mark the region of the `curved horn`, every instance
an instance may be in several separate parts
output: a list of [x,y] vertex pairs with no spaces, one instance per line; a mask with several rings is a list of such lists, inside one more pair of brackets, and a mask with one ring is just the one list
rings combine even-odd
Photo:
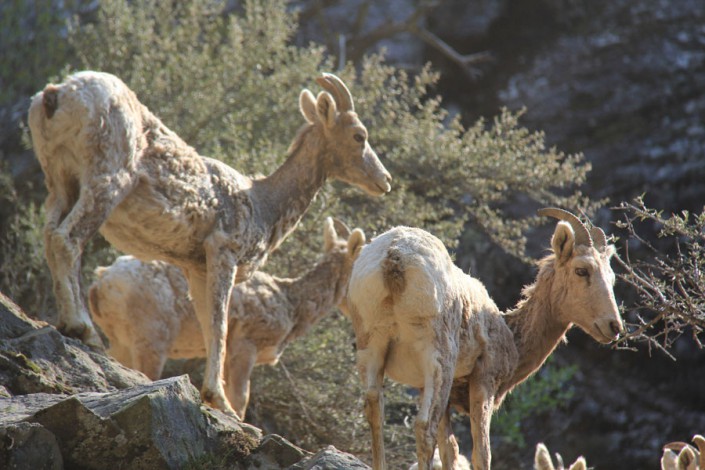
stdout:
[[594,226],[590,230],[590,234],[595,246],[598,251],[603,251],[607,245],[607,239],[604,231],[600,227]]
[[537,211],[537,215],[551,217],[568,222],[575,232],[575,241],[577,245],[593,246],[593,242],[590,233],[583,223],[581,222],[579,218],[570,212],[559,208],[542,208]]
[[336,232],[339,237],[346,239],[350,237],[351,231],[349,227],[343,222],[340,219],[333,217],[333,224]]
[[328,73],[324,73],[322,77],[318,77],[316,81],[319,85],[332,94],[338,107],[339,111],[344,112],[349,111],[354,112],[354,108],[352,96],[349,90],[342,80],[335,75]]

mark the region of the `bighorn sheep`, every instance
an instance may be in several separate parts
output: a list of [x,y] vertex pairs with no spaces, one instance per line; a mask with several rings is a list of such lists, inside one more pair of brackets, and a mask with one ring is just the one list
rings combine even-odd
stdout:
[[51,84],[33,97],[28,114],[34,149],[43,170],[49,194],[46,201],[45,250],[59,310],[59,328],[67,334],[81,337],[85,343],[98,347],[103,346],[88,315],[79,284],[81,252],[86,243],[98,230],[115,248],[145,260],[158,259],[184,268],[206,346],[207,358],[202,396],[207,403],[232,413],[222,383],[228,308],[232,283],[248,279],[297,224],[328,177],[343,180],[377,196],[389,192],[391,178],[367,141],[367,131],[354,110],[352,96],[342,80],[328,73],[315,80],[326,90],[315,97],[308,89],[301,92],[298,105],[306,121],[291,144],[285,163],[270,176],[260,179],[246,177],[219,161],[200,156],[138,101],[134,93],[116,76],[89,70],[71,75],[60,85]]
[[[262,364],[276,364],[287,345],[302,335],[343,300],[353,262],[365,240],[365,234],[358,228],[352,232],[343,224],[328,217],[324,226],[324,254],[310,270],[298,278],[279,278],[257,271],[249,281],[234,285],[231,296],[224,376],[227,397],[238,415],[244,419],[249,397],[249,379],[254,366]],[[142,371],[154,381],[160,377],[167,357],[178,358],[205,356],[205,347],[197,319],[187,295],[187,284],[178,267],[157,261],[142,262],[130,256],[122,256],[110,267],[95,269],[98,277],[89,290],[89,305],[94,321],[99,325],[110,341],[108,352],[125,365]]]
[[697,449],[690,445],[684,442],[672,442],[664,446],[661,461],[661,470],[705,470],[705,437],[698,434],[693,437],[692,441],[696,444]]
[[358,368],[366,393],[365,412],[371,428],[374,470],[386,469],[382,431],[383,421],[383,379],[386,374],[395,381],[421,389],[415,432],[419,470],[430,468],[437,436],[444,469],[456,468],[458,447],[449,422],[450,404],[470,415],[473,449],[471,462],[474,470],[489,469],[491,460],[489,437],[490,417],[507,393],[540,367],[572,325],[576,324],[602,344],[612,342],[624,329],[613,292],[614,274],[609,263],[614,251],[600,228],[594,228],[591,233],[574,214],[558,209],[542,209],[539,214],[559,218],[551,243],[554,252],[539,262],[539,271],[535,283],[523,290],[524,298],[513,311],[502,315],[481,282],[465,274],[455,266],[442,242],[419,228],[397,227],[377,237],[364,247],[353,268],[346,307],[356,335]]
[[[556,452],[556,458],[558,463],[558,467],[554,467],[552,459],[547,448],[543,443],[538,443],[536,449],[534,462],[534,470],[566,470],[561,455]],[[575,462],[568,467],[568,470],[587,470],[587,465],[584,457],[580,456]]]

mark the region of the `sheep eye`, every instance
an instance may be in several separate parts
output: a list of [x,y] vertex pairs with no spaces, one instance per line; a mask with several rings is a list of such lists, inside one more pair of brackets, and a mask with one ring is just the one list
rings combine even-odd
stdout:
[[575,271],[576,275],[577,275],[581,277],[585,277],[589,274],[587,269],[585,268],[576,268]]
[[358,143],[362,143],[365,141],[365,137],[361,134],[357,133],[359,134],[354,134],[354,138]]

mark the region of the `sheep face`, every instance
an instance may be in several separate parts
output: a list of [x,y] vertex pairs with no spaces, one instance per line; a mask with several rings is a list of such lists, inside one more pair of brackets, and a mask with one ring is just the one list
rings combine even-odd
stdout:
[[614,253],[614,246],[608,245],[601,249],[586,245],[575,243],[575,234],[571,225],[565,222],[559,222],[552,238],[552,247],[556,258],[555,273],[556,279],[553,284],[554,294],[553,299],[561,299],[559,309],[562,319],[568,323],[576,324],[597,341],[605,344],[614,341],[624,329],[623,324],[613,291],[615,280],[615,276],[610,264],[610,260]]
[[320,92],[316,99],[308,89],[301,92],[300,99],[300,109],[305,119],[315,127],[320,127],[322,137],[324,142],[327,175],[360,188],[369,194],[375,196],[383,195],[391,190],[391,177],[368,142],[368,131],[355,113],[350,92],[340,79],[329,73],[316,81],[328,91]]

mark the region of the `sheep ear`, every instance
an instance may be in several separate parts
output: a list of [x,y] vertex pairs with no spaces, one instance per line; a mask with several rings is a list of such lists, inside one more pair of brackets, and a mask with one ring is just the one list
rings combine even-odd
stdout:
[[564,262],[571,258],[575,243],[575,234],[569,223],[560,220],[557,225],[551,240],[552,248],[557,258],[560,262]]
[[313,94],[309,90],[305,89],[300,93],[299,102],[300,110],[306,121],[312,124],[316,121],[317,117],[316,108],[316,102]]
[[333,98],[328,92],[320,92],[318,95],[316,105],[318,117],[319,120],[324,123],[327,128],[331,128],[334,126],[337,112],[337,108]]
[[360,252],[366,241],[366,238],[364,233],[360,228],[355,228],[348,239],[348,255],[354,260],[359,256]]
[[334,225],[334,221],[331,217],[327,217],[324,224],[324,251],[328,252],[335,246],[336,236],[337,236]]
[[350,229],[344,222],[337,218],[333,218],[334,227],[338,236],[343,239],[348,239],[351,233]]
[[677,468],[691,470],[691,469],[696,470],[696,456],[694,450],[691,446],[687,446],[682,449],[678,455],[677,462]]
[[538,443],[536,449],[534,463],[535,470],[555,470],[552,461],[549,451],[543,443]]
[[585,458],[581,456],[570,466],[569,470],[587,470],[587,466]]

